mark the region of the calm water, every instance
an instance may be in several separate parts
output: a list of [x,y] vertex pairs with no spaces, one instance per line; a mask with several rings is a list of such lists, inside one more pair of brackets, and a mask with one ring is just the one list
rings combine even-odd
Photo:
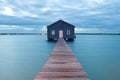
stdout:
[[69,43],[74,52],[76,57],[77,57],[79,61],[85,69],[91,78],[91,80],[120,80],[120,36],[118,35],[80,35],[82,36],[77,36],[77,40],[74,41],[76,42],[70,43]]
[[[33,80],[36,75],[40,70],[45,63],[55,45],[55,42],[48,42],[46,36],[34,35],[17,35],[9,36],[11,35],[7,35],[5,36],[0,36],[0,80]],[[77,39],[73,42],[68,42],[68,43],[72,49],[78,59],[84,68],[91,78],[93,80],[120,80],[120,36],[118,35],[94,35],[77,35]]]
[[49,56],[53,48],[54,48],[55,42],[49,42],[46,40],[46,36],[32,35],[15,35],[11,36],[0,36],[0,80],[33,80],[36,75],[40,69],[45,63],[45,62]]

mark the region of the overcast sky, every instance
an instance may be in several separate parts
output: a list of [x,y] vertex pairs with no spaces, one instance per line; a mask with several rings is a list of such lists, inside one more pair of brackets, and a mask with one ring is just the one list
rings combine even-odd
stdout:
[[[24,30],[32,30],[32,29],[37,27],[40,28],[44,26],[46,26],[60,19],[64,20],[71,23],[77,27],[81,28],[81,30],[85,31],[84,29],[85,27],[86,31],[90,29],[90,28],[97,31],[102,30],[104,31],[108,29],[109,31],[118,32],[120,31],[120,0],[0,0],[0,30],[4,30],[5,29],[5,25],[7,25],[6,29],[8,28],[7,32],[13,28],[17,27],[17,29],[20,28],[24,28]],[[9,24],[9,28],[8,26]],[[20,27],[21,26],[23,27]]]

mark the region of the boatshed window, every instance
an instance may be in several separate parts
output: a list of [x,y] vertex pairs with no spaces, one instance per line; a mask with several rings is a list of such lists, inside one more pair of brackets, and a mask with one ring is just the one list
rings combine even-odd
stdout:
[[70,35],[70,30],[67,30],[67,35]]
[[55,30],[52,30],[52,35],[55,35]]

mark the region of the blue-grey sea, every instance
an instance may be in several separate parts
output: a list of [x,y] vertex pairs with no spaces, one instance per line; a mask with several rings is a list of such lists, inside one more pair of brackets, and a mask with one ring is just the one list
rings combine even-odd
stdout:
[[[48,36],[44,35],[0,35],[0,80],[33,80],[42,67],[43,67],[56,43],[55,41],[51,42],[48,42],[46,37]],[[120,35],[77,35],[77,36],[74,42],[68,42],[68,43],[73,51],[75,55],[86,71],[91,79],[92,80],[120,80]]]

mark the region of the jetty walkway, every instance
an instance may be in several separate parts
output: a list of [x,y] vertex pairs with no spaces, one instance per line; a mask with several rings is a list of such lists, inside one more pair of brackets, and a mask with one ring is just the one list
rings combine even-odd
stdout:
[[74,55],[72,51],[64,39],[59,39],[56,44],[56,45],[51,54],[47,62],[46,63],[37,75],[34,80],[90,80],[90,77],[89,79],[88,75],[83,68]]

